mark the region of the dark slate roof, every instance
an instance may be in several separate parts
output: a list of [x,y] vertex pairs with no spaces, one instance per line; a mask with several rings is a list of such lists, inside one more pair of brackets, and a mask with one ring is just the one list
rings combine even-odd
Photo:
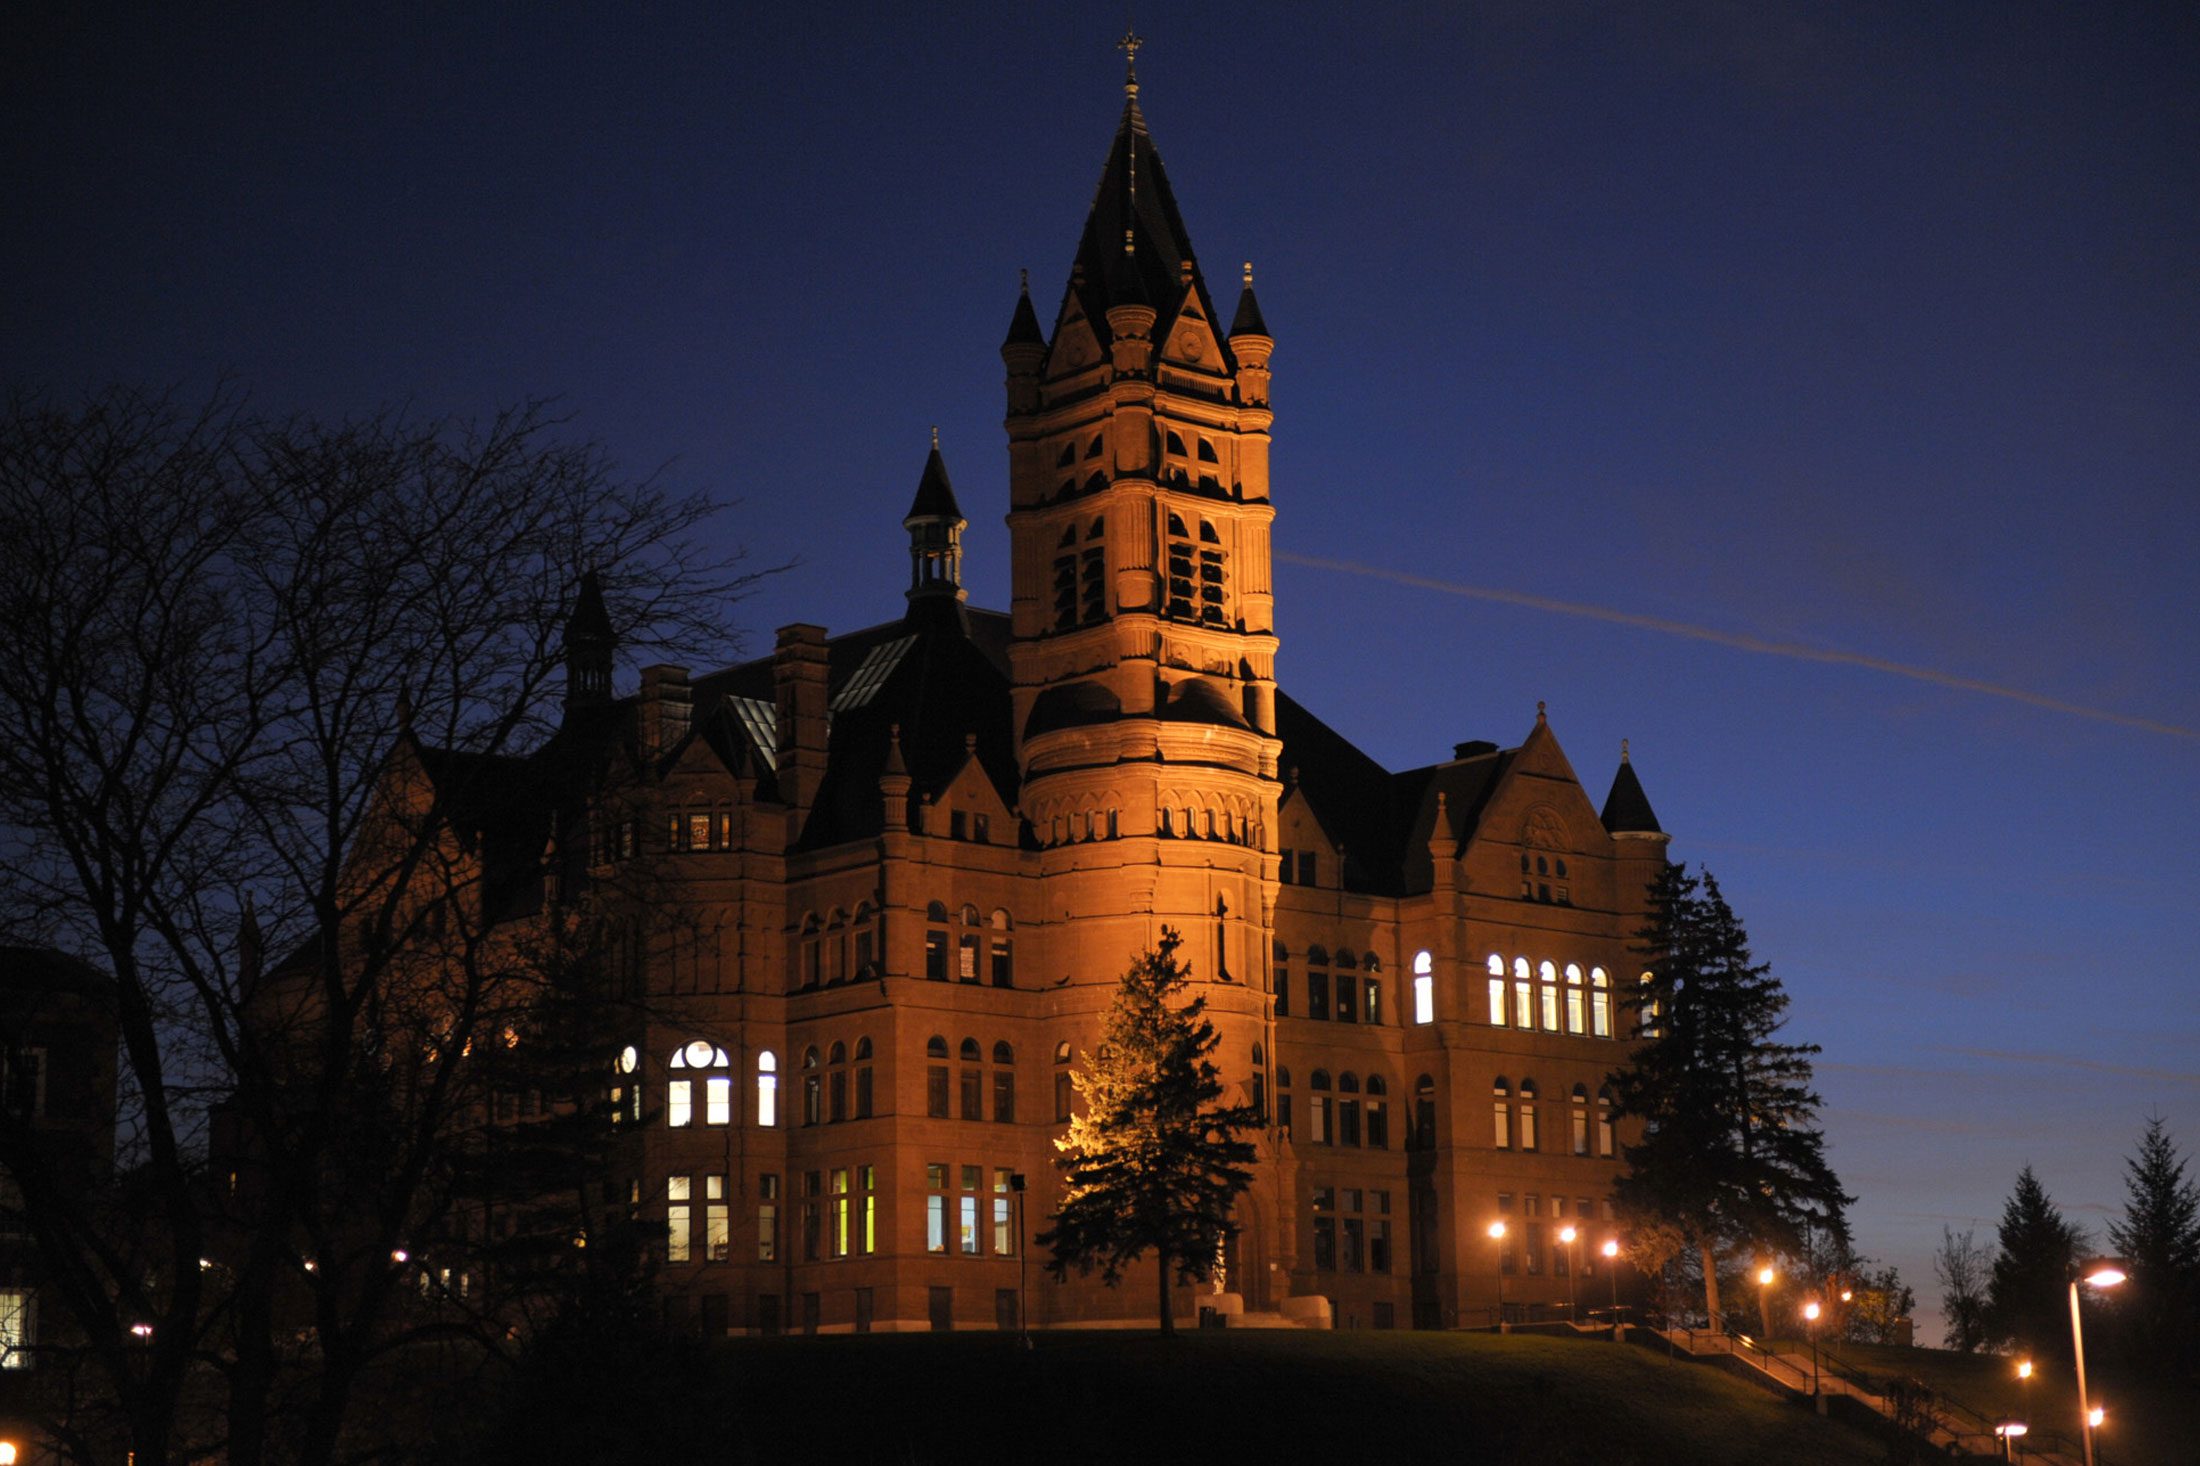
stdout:
[[[1217,315],[1158,154],[1135,96],[1126,102],[1079,245],[1070,290],[1075,291],[1104,350],[1109,340],[1106,313],[1111,305],[1134,302],[1153,306],[1161,312],[1152,331],[1155,343],[1166,340],[1173,309],[1183,297],[1182,262],[1195,259],[1194,281],[1201,317],[1211,322]],[[1235,361],[1225,342],[1218,342],[1226,371],[1235,371]],[[1134,248],[1126,261],[1124,245],[1127,230]]]
[[110,992],[114,986],[113,980],[102,970],[81,959],[53,948],[7,944],[0,946],[0,988],[12,993],[65,991],[98,995]]
[[588,640],[608,642],[614,639],[614,631],[605,606],[600,579],[596,571],[590,570],[582,575],[574,606],[564,631],[568,642]]
[[1045,345],[1045,340],[1026,286],[1020,292],[1007,335],[1003,343],[1004,347],[1013,345],[1030,344]]
[[415,745],[421,765],[444,799],[451,828],[475,842],[483,863],[483,900],[494,920],[532,912],[540,903],[543,855],[559,823],[558,797],[574,787],[569,778],[545,777],[564,757],[566,749],[549,747],[531,756],[490,755]]
[[1250,335],[1266,337],[1270,335],[1249,279],[1242,291],[1230,329],[1230,336]]
[[939,519],[966,522],[957,504],[941,453],[935,441],[930,451],[913,500],[904,521],[906,527],[920,520]]
[[1627,756],[1624,752],[1601,813],[1602,821],[1608,831],[1614,833],[1663,833],[1652,808]]

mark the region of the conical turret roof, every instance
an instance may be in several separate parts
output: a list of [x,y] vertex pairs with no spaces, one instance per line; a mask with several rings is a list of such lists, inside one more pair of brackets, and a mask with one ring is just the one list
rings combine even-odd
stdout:
[[599,574],[591,568],[582,575],[573,609],[566,624],[565,633],[568,643],[609,642],[614,639],[614,631],[605,605]]
[[1602,822],[1611,833],[1636,833],[1663,834],[1662,829],[1632,766],[1623,744],[1622,758],[1601,813]]
[[923,520],[945,520],[966,522],[955,498],[938,444],[935,437],[911,506],[905,517],[905,527]]

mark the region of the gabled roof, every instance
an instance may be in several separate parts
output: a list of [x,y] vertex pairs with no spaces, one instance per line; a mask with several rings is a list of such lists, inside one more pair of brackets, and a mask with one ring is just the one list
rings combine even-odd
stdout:
[[[1156,342],[1166,338],[1171,303],[1182,297],[1182,267],[1186,260],[1195,260],[1194,278],[1202,316],[1210,322],[1217,317],[1158,153],[1135,95],[1126,101],[1080,241],[1070,290],[1076,292],[1103,350],[1109,342],[1106,313],[1111,305],[1130,303],[1151,305],[1164,313],[1153,328]],[[1235,359],[1220,341],[1226,371],[1235,371]]]

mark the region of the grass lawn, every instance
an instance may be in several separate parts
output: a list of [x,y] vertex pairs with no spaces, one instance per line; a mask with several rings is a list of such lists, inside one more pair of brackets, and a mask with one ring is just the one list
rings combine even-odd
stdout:
[[[2075,1380],[2069,1366],[2041,1357],[2028,1390],[2017,1378],[2014,1358],[1925,1348],[1839,1345],[1830,1354],[1871,1376],[1910,1375],[1990,1418],[2024,1418],[2043,1428],[2075,1437],[2077,1413]],[[2112,1364],[2090,1361],[2087,1380],[2093,1401],[2107,1410],[2108,1418],[2096,1436],[2097,1453],[2104,1466],[2188,1466],[2200,1457],[2200,1396],[2190,1389],[2135,1384]],[[1787,1340],[1777,1346],[1784,1352],[1808,1354],[1808,1342]]]
[[1883,1460],[1879,1440],[1707,1368],[1606,1341],[1470,1334],[1259,1332],[1191,1332],[1168,1342],[1147,1333],[1041,1333],[1029,1353],[998,1333],[734,1341],[712,1352],[710,1385],[691,1418],[661,1426],[730,1447],[725,1459],[1098,1462],[1395,1459],[1546,1466],[1684,1462],[1696,1466],[1815,1466]]

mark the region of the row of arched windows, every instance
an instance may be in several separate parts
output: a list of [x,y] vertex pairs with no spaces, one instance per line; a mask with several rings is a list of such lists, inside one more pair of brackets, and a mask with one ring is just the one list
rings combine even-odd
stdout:
[[[954,1117],[975,1122],[986,1118],[987,1077],[990,1072],[991,1120],[1011,1124],[1015,1118],[1015,1079],[1013,1047],[1003,1039],[992,1044],[990,1070],[985,1062],[986,1052],[974,1037],[965,1037],[951,1056],[948,1040],[942,1035],[933,1035],[926,1043],[926,1114],[933,1118],[950,1118],[951,1095],[956,1101]],[[950,1057],[958,1061],[957,1068],[950,1068]]]
[[1005,909],[996,908],[988,917],[982,917],[976,905],[965,904],[953,922],[945,904],[936,900],[928,904],[925,943],[924,976],[931,981],[956,981],[967,984],[987,983],[1004,988],[1013,986],[1012,918]]
[[[1389,1147],[1389,1118],[1386,1083],[1379,1074],[1366,1076],[1364,1090],[1360,1078],[1348,1070],[1333,1077],[1326,1069],[1315,1069],[1307,1078],[1305,1142],[1313,1144],[1377,1148]],[[1280,1127],[1295,1132],[1293,1082],[1289,1068],[1280,1066],[1277,1072],[1277,1121]]]
[[1294,1010],[1295,995],[1291,952],[1280,940],[1274,946],[1276,1016],[1291,1016],[1295,1011],[1312,1020],[1381,1024],[1384,1020],[1380,959],[1372,951],[1356,956],[1350,948],[1340,948],[1333,957],[1321,944],[1309,944],[1303,955],[1305,969],[1303,1005]]
[[823,916],[810,912],[801,920],[797,942],[797,985],[803,989],[877,976],[877,937],[876,910],[869,901],[860,902],[852,916],[837,907]]
[[[1498,1149],[1536,1151],[1543,1150],[1537,1088],[1533,1079],[1523,1077],[1516,1092],[1503,1075],[1493,1080],[1493,1146]],[[1614,1154],[1613,1101],[1609,1087],[1600,1088],[1595,1098],[1593,1116],[1586,1086],[1578,1083],[1572,1087],[1567,1113],[1566,1152],[1576,1156],[1591,1156],[1610,1157]]]
[[1514,957],[1509,969],[1502,955],[1491,953],[1486,960],[1488,1016],[1490,1025],[1609,1038],[1615,1036],[1612,986],[1605,968],[1592,966],[1586,975],[1578,963],[1567,963],[1562,974],[1553,962],[1546,960],[1532,966],[1527,957]]

